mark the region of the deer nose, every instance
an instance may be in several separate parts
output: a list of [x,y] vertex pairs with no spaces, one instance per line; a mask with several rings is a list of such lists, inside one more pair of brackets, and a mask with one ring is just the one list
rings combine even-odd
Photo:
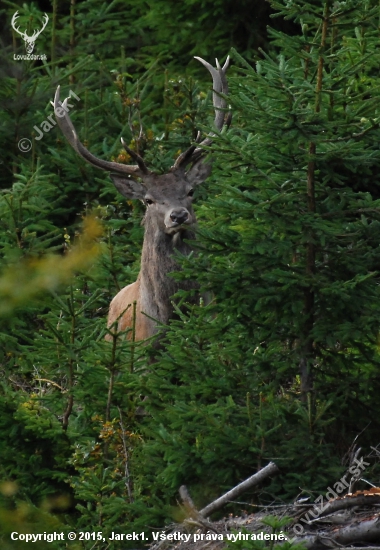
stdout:
[[189,215],[188,211],[186,209],[182,208],[182,209],[173,210],[170,214],[170,218],[172,222],[179,224],[179,225],[183,223],[188,220]]

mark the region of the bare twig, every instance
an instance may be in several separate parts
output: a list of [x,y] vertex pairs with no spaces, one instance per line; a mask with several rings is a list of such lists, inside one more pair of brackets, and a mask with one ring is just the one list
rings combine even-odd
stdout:
[[131,484],[131,479],[129,469],[129,455],[126,442],[125,435],[125,431],[123,423],[122,414],[121,410],[118,406],[118,408],[120,419],[121,432],[122,436],[123,448],[125,459],[125,483],[127,490],[130,503],[134,502],[132,489]]
[[63,393],[64,393],[68,390],[66,390],[61,386],[55,382],[49,379],[43,378],[34,378],[35,381],[45,382],[50,384],[56,387]]

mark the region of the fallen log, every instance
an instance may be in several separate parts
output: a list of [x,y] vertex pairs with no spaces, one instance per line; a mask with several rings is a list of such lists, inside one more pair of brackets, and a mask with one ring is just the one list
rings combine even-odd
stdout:
[[271,475],[276,474],[279,470],[277,466],[274,462],[271,462],[260,470],[211,503],[201,510],[197,511],[186,487],[187,486],[181,486],[179,492],[186,509],[194,519],[199,516],[206,518],[214,512],[220,509],[252,487],[262,482],[263,480]]

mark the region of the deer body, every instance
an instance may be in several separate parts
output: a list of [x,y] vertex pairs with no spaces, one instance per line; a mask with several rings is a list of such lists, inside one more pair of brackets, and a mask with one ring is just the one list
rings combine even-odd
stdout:
[[136,301],[135,334],[135,340],[144,340],[157,332],[158,326],[154,319],[161,323],[166,325],[173,315],[173,307],[171,303],[171,297],[180,289],[189,290],[196,287],[195,283],[190,280],[187,284],[177,282],[166,274],[180,269],[172,257],[176,248],[182,255],[191,253],[191,248],[183,239],[191,239],[195,236],[189,231],[184,231],[179,235],[172,236],[156,231],[153,240],[144,240],[141,262],[141,270],[136,281],[122,289],[111,302],[108,319],[108,326],[113,327],[118,321],[118,331],[125,331],[133,326],[133,309],[132,304]]
[[[167,275],[179,269],[173,255],[176,250],[184,255],[188,255],[192,251],[190,244],[184,241],[195,239],[193,230],[196,220],[192,205],[192,198],[196,177],[191,178],[192,184],[184,174],[167,174],[155,178],[155,185],[145,194],[144,201],[147,206],[146,212],[143,222],[145,229],[141,261],[141,268],[137,281],[123,288],[111,302],[108,320],[108,327],[117,326],[119,331],[124,331],[132,327],[134,314],[132,304],[136,301],[135,340],[141,340],[149,337],[156,333],[160,324],[167,324],[173,313],[173,306],[170,298],[180,289],[190,290],[197,287],[193,281],[179,283]],[[197,175],[202,181],[209,172],[208,166]]]
[[[136,281],[122,289],[111,302],[108,320],[108,326],[111,332],[128,331],[127,337],[142,340],[155,335],[158,331],[161,324],[166,325],[173,315],[173,308],[171,297],[180,289],[189,290],[198,287],[195,281],[177,282],[167,274],[179,269],[174,257],[175,250],[186,256],[191,253],[191,245],[186,241],[194,239],[194,229],[196,220],[192,205],[193,195],[195,186],[203,182],[210,174],[211,166],[202,159],[204,152],[200,145],[209,145],[213,139],[209,136],[200,143],[198,134],[197,142],[179,156],[168,174],[158,175],[148,170],[142,158],[122,141],[124,147],[138,165],[130,166],[102,160],[93,156],[79,141],[68,114],[67,101],[60,103],[58,87],[54,103],[54,108],[59,126],[74,149],[86,160],[98,167],[109,171],[114,184],[120,193],[129,199],[140,199],[146,204],[146,211],[144,219],[145,232],[141,260],[141,270]],[[225,101],[218,92],[228,93],[225,75],[229,61],[229,57],[222,69],[217,61],[217,69],[197,57],[207,67],[213,77],[215,118],[215,125],[219,131],[230,120],[225,121]],[[135,315],[135,334],[131,334],[134,314],[133,302],[136,302]],[[191,163],[191,169],[185,169]]]

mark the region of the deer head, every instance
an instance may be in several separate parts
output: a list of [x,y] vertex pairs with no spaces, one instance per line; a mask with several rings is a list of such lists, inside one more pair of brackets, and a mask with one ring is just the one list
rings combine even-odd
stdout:
[[43,27],[39,30],[36,29],[31,37],[28,36],[26,32],[22,32],[15,26],[17,20],[19,16],[17,10],[12,18],[11,23],[13,29],[22,37],[25,42],[26,51],[29,55],[32,53],[34,48],[35,42],[38,36],[42,33],[46,26],[49,20],[48,14],[44,13]]
[[[166,233],[172,233],[183,224],[188,225],[191,221],[190,212],[185,212],[192,195],[193,187],[204,181],[211,171],[210,165],[202,162],[204,151],[202,146],[210,145],[212,141],[212,135],[207,136],[201,143],[199,133],[195,144],[180,155],[168,173],[163,175],[157,175],[147,168],[144,161],[135,151],[131,150],[121,137],[122,145],[137,165],[126,165],[97,158],[86,149],[79,140],[77,134],[68,114],[67,99],[61,104],[60,97],[60,87],[58,86],[53,104],[58,124],[66,138],[76,152],[88,162],[99,168],[109,171],[114,184],[120,193],[129,199],[140,199],[144,201],[151,213],[155,212],[164,224]],[[230,113],[226,114],[226,101],[220,94],[226,95],[229,91],[225,74],[229,64],[229,56],[222,68],[216,59],[217,69],[213,67],[201,58],[196,57],[210,72],[213,78],[213,100],[215,111],[215,127],[220,131],[224,124],[230,124]],[[192,164],[191,168],[186,171],[188,164]]]

